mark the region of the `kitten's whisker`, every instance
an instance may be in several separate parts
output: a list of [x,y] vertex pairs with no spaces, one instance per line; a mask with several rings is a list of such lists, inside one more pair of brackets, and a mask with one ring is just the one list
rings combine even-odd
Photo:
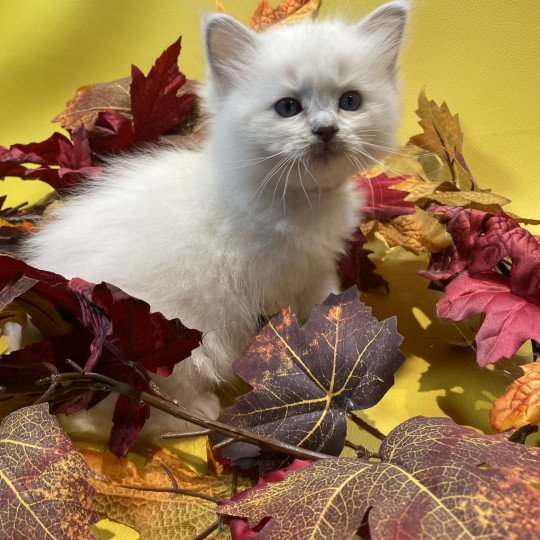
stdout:
[[303,183],[302,176],[300,168],[300,164],[303,163],[301,156],[297,161],[297,165],[298,175],[302,189],[305,195],[311,210],[313,216],[315,216],[314,210],[311,201]]

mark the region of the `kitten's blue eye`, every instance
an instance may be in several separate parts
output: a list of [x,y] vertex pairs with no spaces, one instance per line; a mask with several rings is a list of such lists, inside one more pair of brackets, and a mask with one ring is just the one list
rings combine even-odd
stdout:
[[296,115],[301,112],[302,108],[298,100],[291,98],[283,98],[276,102],[275,109],[278,114],[283,117],[291,117]]
[[362,99],[359,93],[355,91],[348,91],[341,96],[339,100],[339,107],[344,110],[349,111],[355,111],[360,107],[362,103]]

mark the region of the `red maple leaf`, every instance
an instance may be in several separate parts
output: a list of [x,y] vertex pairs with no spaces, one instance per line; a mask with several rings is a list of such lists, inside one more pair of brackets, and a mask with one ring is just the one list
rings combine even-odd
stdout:
[[465,271],[446,286],[446,295],[437,303],[437,315],[457,321],[481,313],[485,313],[485,319],[476,336],[477,360],[481,367],[495,362],[504,357],[511,358],[523,343],[529,339],[540,341],[540,307],[511,292],[508,278],[496,272],[486,272],[473,277]]
[[[141,390],[150,391],[148,371],[164,376],[170,375],[176,363],[190,355],[191,351],[200,344],[201,332],[188,329],[177,319],[168,320],[160,313],[152,313],[147,302],[131,297],[112,285],[105,283],[95,285],[76,278],[69,281],[61,276],[31,267],[19,260],[0,255],[0,287],[18,281],[23,275],[36,281],[31,290],[42,299],[50,302],[59,313],[72,324],[72,330],[67,334],[53,337],[26,347],[9,355],[10,369],[4,369],[0,374],[0,384],[13,385],[20,381],[22,375],[29,384],[50,374],[43,362],[53,365],[60,371],[66,371],[65,359],[71,359],[87,371],[94,371],[127,383]],[[130,403],[127,398],[118,398],[114,414],[114,425],[109,443],[111,451],[118,455],[125,455],[132,445],[149,414],[148,406],[137,402]],[[56,412],[72,413],[93,406],[106,396],[103,392],[89,392],[71,398],[56,407]]]

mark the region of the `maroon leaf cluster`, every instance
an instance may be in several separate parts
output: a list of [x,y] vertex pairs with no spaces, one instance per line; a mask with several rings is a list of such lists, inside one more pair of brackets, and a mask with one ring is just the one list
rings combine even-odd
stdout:
[[71,139],[57,132],[47,139],[38,143],[16,144],[8,148],[0,147],[0,178],[15,176],[25,179],[39,179],[48,183],[57,190],[70,187],[78,183],[83,177],[99,174],[100,155],[124,151],[138,144],[156,140],[161,135],[175,128],[193,105],[194,95],[190,93],[176,94],[186,80],[184,75],[179,72],[177,64],[180,48],[180,38],[159,57],[146,77],[137,67],[132,66],[132,77],[130,89],[131,117],[122,114],[116,110],[106,108],[98,113],[95,125],[87,131],[81,123],[80,127],[69,129]]
[[[94,371],[127,383],[141,390],[151,391],[148,371],[165,377],[171,373],[176,363],[188,356],[201,340],[200,332],[188,329],[177,319],[167,320],[161,313],[151,313],[148,303],[131,297],[109,283],[92,284],[79,279],[68,280],[56,274],[32,268],[21,261],[5,256],[0,256],[0,286],[5,287],[1,295],[9,302],[30,289],[43,300],[51,304],[73,326],[69,333],[41,341],[9,355],[0,374],[0,384],[13,386],[24,377],[27,385],[51,374],[49,365],[65,372],[67,359],[74,361],[86,371]],[[113,419],[114,423],[110,440],[110,449],[117,455],[125,455],[132,445],[149,414],[149,406],[121,396],[117,401]],[[55,412],[72,413],[93,406],[106,396],[101,392],[88,392],[81,395],[67,396],[66,400],[55,405]]]
[[540,340],[540,240],[503,212],[493,214],[475,209],[432,205],[429,211],[441,214],[441,219],[452,236],[454,244],[442,252],[433,254],[428,269],[418,274],[446,287],[446,295],[437,304],[437,315],[455,320],[460,320],[479,313],[485,313],[486,317],[476,337],[478,363],[482,366],[495,362],[502,357],[511,357],[527,339]]

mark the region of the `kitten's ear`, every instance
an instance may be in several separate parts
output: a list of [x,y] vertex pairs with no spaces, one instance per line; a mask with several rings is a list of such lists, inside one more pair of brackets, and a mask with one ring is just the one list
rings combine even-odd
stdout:
[[382,5],[357,24],[357,28],[360,33],[376,43],[380,50],[383,60],[387,65],[388,71],[393,74],[395,71],[398,55],[400,50],[409,9],[408,2],[400,1],[396,1]]
[[204,20],[204,31],[206,52],[210,69],[218,90],[219,94],[225,94],[235,83],[247,57],[252,54],[256,44],[257,34],[243,25],[230,16],[222,14],[212,14]]

